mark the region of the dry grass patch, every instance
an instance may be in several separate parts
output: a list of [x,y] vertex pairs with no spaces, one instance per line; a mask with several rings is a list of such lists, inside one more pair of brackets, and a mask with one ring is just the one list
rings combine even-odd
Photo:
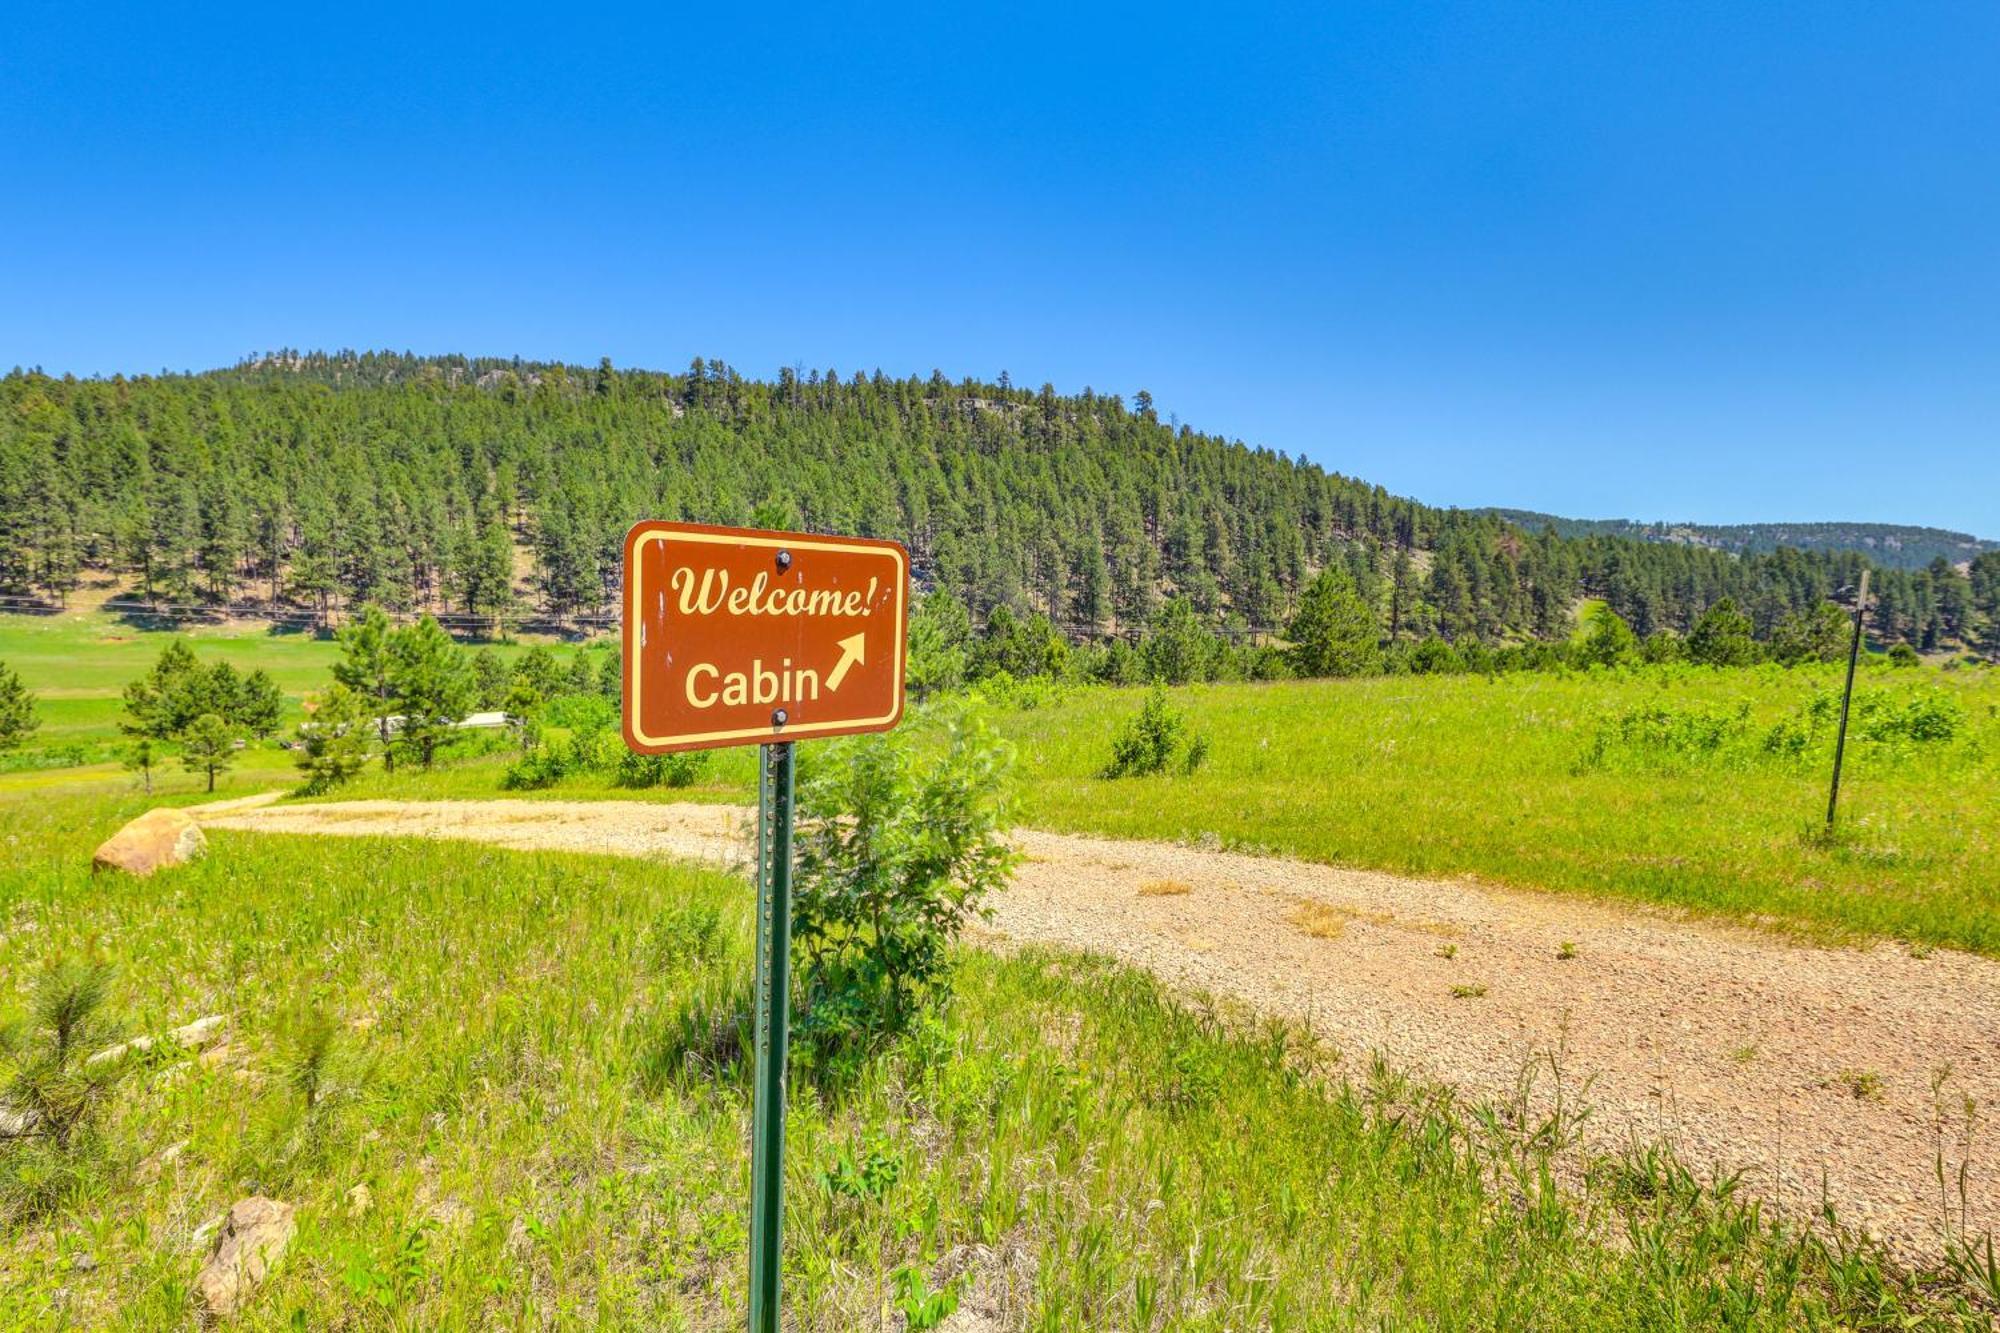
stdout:
[[1344,933],[1350,914],[1323,903],[1304,900],[1296,905],[1287,918],[1290,923],[1303,934],[1320,939],[1337,939]]
[[1192,886],[1185,881],[1172,879],[1159,879],[1141,884],[1138,890],[1139,897],[1163,897],[1188,895],[1192,890]]

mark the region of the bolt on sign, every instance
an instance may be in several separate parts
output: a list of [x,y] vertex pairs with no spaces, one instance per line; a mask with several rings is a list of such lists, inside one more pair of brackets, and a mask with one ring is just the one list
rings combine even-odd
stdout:
[[658,753],[745,744],[760,744],[758,825],[753,1125],[748,1320],[751,1333],[779,1333],[786,1051],[788,1047],[790,911],[794,786],[792,741],[888,730],[902,718],[909,562],[905,549],[892,541],[796,534],[652,521],[631,528],[625,546],[623,642],[623,729],[633,751]]
[[908,553],[897,543],[872,539],[814,536],[655,521],[638,523],[626,536],[623,729],[630,748],[649,753],[835,736],[892,729],[902,714],[908,577]]

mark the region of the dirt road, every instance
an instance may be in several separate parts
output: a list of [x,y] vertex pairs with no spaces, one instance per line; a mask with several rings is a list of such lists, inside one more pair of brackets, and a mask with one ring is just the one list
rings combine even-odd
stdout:
[[[1565,1046],[1565,1078],[1573,1091],[1588,1082],[1588,1136],[1603,1148],[1664,1139],[1694,1162],[1747,1171],[1747,1183],[1791,1217],[1815,1213],[1823,1186],[1839,1212],[1912,1258],[1936,1252],[1941,1207],[1934,1165],[1941,1150],[1949,1173],[1969,1157],[1971,1228],[2000,1231],[2000,1124],[1964,1140],[1964,1098],[1990,1113],[2000,1105],[2000,962],[1942,949],[1919,958],[1897,945],[1825,950],[1760,933],[1560,897],[1155,844],[1021,832],[1025,861],[990,927],[1005,938],[1096,950],[1148,968],[1172,984],[1228,996],[1310,1024],[1358,1066],[1371,1051],[1484,1098],[1504,1098],[1537,1054]],[[408,803],[374,801],[215,811],[205,823],[267,832],[454,837],[513,847],[744,862],[748,811],[722,806],[513,801]]]

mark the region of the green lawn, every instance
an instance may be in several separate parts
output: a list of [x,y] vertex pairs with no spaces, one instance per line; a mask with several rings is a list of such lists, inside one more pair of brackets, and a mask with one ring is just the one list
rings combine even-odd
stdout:
[[[0,1148],[0,1327],[188,1327],[203,1224],[253,1190],[297,1204],[300,1230],[274,1276],[233,1324],[245,1328],[738,1328],[743,1314],[748,1101],[733,1010],[748,986],[748,889],[710,871],[418,841],[319,840],[218,832],[204,861],[142,881],[88,875],[89,847],[143,800],[27,802],[9,809],[10,854],[0,872],[0,1024],[23,1017],[34,981],[52,961],[99,956],[117,966],[99,1042],[225,1012],[231,1035],[211,1063],[160,1050],[131,1064],[66,1151],[35,1140]],[[968,1305],[1007,1300],[1004,1329],[1345,1329],[1976,1328],[1986,1324],[1954,1289],[1897,1274],[1865,1245],[1831,1247],[1774,1232],[1752,1209],[1640,1155],[1600,1163],[1574,1186],[1553,1184],[1544,1144],[1504,1110],[1489,1117],[1277,1029],[1171,999],[1143,975],[1072,955],[968,953],[950,1012],[846,1086],[792,1085],[786,1274],[798,1329],[904,1328],[899,1313],[969,1269]],[[309,1108],[301,1058],[315,1029],[334,1034]]]

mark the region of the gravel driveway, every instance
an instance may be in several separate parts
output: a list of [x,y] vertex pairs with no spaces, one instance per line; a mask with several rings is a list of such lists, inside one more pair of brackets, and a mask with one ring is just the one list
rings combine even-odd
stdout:
[[[2000,1231],[2000,1125],[1964,1139],[1965,1097],[1988,1113],[2000,1104],[2000,962],[1942,949],[1917,958],[1899,945],[1823,949],[1769,934],[1571,898],[1165,845],[1021,831],[1025,860],[989,928],[1004,939],[1092,949],[1147,968],[1174,985],[1234,997],[1264,1011],[1306,1021],[1359,1069],[1370,1052],[1486,1099],[1511,1096],[1525,1067],[1540,1066],[1546,1093],[1549,1052],[1561,1050],[1564,1083],[1594,1108],[1585,1133],[1599,1147],[1665,1140],[1695,1163],[1745,1172],[1748,1185],[1793,1219],[1815,1214],[1824,1188],[1844,1220],[1862,1225],[1910,1259],[1936,1253],[1941,1209],[1934,1164],[1941,1150],[1950,1174],[1969,1157],[1971,1229]],[[502,846],[745,862],[749,811],[731,806],[498,800],[418,803],[367,801],[214,811],[204,823],[263,832],[434,836]]]

